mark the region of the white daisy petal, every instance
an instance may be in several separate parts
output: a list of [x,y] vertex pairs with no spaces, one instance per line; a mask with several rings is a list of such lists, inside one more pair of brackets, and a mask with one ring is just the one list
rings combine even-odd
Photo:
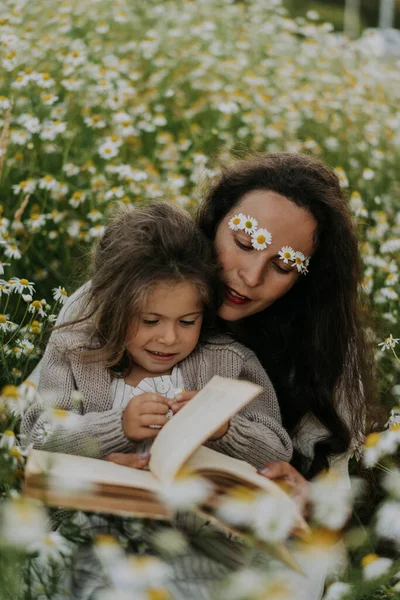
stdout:
[[245,226],[244,224],[246,219],[245,215],[241,213],[238,214],[233,216],[229,221],[229,227],[234,231],[243,230]]
[[262,250],[272,243],[272,236],[270,232],[266,229],[257,229],[252,235],[252,245],[254,249],[258,250]]

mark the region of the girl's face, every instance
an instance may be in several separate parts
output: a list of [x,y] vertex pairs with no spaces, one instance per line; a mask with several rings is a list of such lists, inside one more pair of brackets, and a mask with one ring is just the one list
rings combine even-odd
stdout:
[[173,283],[159,282],[151,291],[146,302],[141,311],[138,322],[132,323],[128,330],[126,348],[135,363],[151,373],[162,374],[171,370],[173,366],[187,357],[195,348],[199,339],[203,317],[203,308],[199,291],[193,283]]
[[[310,257],[314,247],[314,236],[317,226],[315,218],[305,209],[298,206],[288,199],[273,191],[251,191],[244,196],[231,212],[222,220],[218,227],[215,240],[216,249],[223,271],[222,277],[225,285],[224,301],[218,316],[227,321],[235,321],[262,311],[290,290],[299,278],[308,275],[301,275],[290,261],[286,265],[278,254],[282,247],[288,246]],[[242,230],[234,231],[229,228],[230,218],[239,213],[256,218],[259,228],[267,229],[272,235],[272,244],[261,250],[254,249],[251,242],[251,236]],[[308,269],[312,270],[312,259]]]

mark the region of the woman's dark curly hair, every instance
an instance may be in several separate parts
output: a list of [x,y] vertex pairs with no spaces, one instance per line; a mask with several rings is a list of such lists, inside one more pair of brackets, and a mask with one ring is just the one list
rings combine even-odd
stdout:
[[232,211],[248,192],[264,190],[275,192],[308,210],[317,220],[316,245],[307,276],[300,277],[291,290],[265,310],[231,325],[235,337],[254,350],[274,384],[280,404],[284,426],[294,439],[304,416],[311,412],[329,430],[329,436],[315,445],[315,458],[310,466],[299,452],[295,452],[294,465],[309,477],[328,466],[328,456],[346,452],[352,443],[363,439],[366,423],[366,407],[376,401],[372,347],[366,340],[365,313],[360,305],[360,284],[362,272],[356,232],[340,185],[335,173],[319,160],[307,155],[283,152],[262,154],[246,159],[238,160],[223,168],[221,176],[213,183],[200,207],[198,215],[198,223],[207,236],[213,240],[221,220]]

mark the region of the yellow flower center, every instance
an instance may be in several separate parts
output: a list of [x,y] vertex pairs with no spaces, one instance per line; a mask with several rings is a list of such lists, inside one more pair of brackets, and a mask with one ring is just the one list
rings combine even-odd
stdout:
[[297,257],[296,258],[295,260],[296,264],[302,264],[302,262],[301,258]]
[[256,240],[258,244],[262,244],[266,243],[266,239],[264,235],[258,235],[256,239]]
[[250,221],[246,221],[245,223],[245,227],[251,229],[253,227],[253,223]]
[[291,253],[289,252],[285,252],[284,254],[284,258],[287,259],[289,259],[291,257]]
[[366,438],[364,443],[365,447],[369,448],[370,447],[374,447],[379,443],[380,437],[380,433],[376,432],[369,434]]
[[11,385],[7,385],[3,387],[1,394],[3,397],[10,398],[18,398],[19,394],[17,386]]
[[36,309],[40,309],[42,307],[42,303],[40,301],[36,300],[32,302],[32,306]]
[[400,431],[400,423],[398,423],[391,425],[390,428],[391,431]]
[[32,381],[30,380],[26,380],[22,383],[25,383],[23,384],[29,387],[36,388],[36,384]]
[[53,179],[54,178],[50,175],[47,175],[44,177],[45,181],[51,182]]
[[233,499],[247,503],[250,503],[254,501],[256,497],[255,491],[244,486],[236,486],[228,492],[228,496]]
[[15,433],[11,430],[5,430],[3,433],[3,435],[15,438]]
[[0,314],[0,324],[6,324],[7,322],[7,318],[4,316],[6,315]]
[[48,73],[43,73],[43,79],[45,80],[49,80],[51,77],[52,76]]
[[147,596],[148,600],[166,600],[170,599],[170,596],[167,590],[160,588],[149,588],[147,591]]
[[53,408],[53,413],[56,418],[66,418],[68,415],[68,411],[67,411],[63,409],[55,408],[54,410]]
[[379,557],[378,555],[374,553],[370,553],[362,558],[361,562],[361,566],[364,567],[365,567],[370,564],[371,564],[376,561]]
[[95,540],[96,545],[106,545],[119,546],[119,545],[115,537],[111,535],[105,534],[100,534],[96,535]]
[[233,220],[233,224],[235,225],[239,225],[240,223],[240,219],[238,218],[234,218]]
[[20,278],[20,283],[24,286],[25,286],[29,285],[29,281],[27,279],[23,278],[21,280]]

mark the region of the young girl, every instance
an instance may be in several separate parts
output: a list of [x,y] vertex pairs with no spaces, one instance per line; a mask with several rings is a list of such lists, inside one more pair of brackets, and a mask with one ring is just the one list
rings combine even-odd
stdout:
[[[206,444],[219,451],[249,462],[259,469],[270,460],[290,460],[292,449],[290,438],[282,426],[278,402],[270,381],[254,353],[227,336],[211,335],[220,301],[218,269],[211,244],[186,213],[165,203],[155,203],[144,208],[125,211],[112,221],[94,250],[91,279],[65,305],[58,319],[58,326],[51,336],[42,362],[38,390],[43,400],[32,405],[23,418],[22,430],[34,447],[59,452],[90,455],[103,458],[112,453],[145,453],[162,427],[174,414],[170,406],[177,410],[174,398],[182,390],[199,390],[215,375],[252,381],[262,386],[264,392],[214,434]],[[57,423],[55,435],[48,434],[52,424],[53,408],[69,411]],[[76,390],[83,396],[79,407],[76,402]]]

